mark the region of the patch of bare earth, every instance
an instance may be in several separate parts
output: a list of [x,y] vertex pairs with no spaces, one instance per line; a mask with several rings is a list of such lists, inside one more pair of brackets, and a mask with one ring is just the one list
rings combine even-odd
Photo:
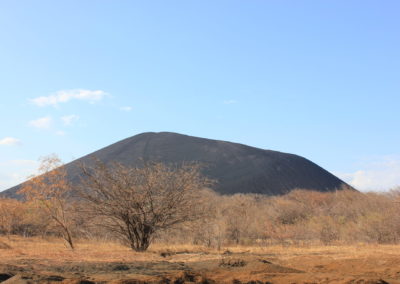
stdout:
[[400,267],[399,246],[371,246],[373,245],[310,247],[234,247],[222,252],[192,246],[166,247],[155,245],[146,253],[137,253],[115,243],[87,242],[79,242],[75,251],[67,249],[61,241],[56,239],[29,239],[14,237],[10,239],[2,238],[0,242],[6,244],[0,251],[0,280],[1,284],[54,283],[86,284],[97,283],[123,284],[136,283],[284,283],[335,283],[358,284],[400,284]]

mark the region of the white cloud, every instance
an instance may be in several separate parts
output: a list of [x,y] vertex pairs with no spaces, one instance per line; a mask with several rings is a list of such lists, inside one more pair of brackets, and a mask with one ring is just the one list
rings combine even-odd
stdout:
[[4,137],[6,138],[0,139],[0,145],[13,146],[21,144],[21,141],[19,139],[12,137]]
[[61,90],[55,93],[48,96],[43,96],[31,99],[29,100],[34,104],[41,107],[48,106],[56,106],[61,103],[65,103],[72,100],[77,100],[86,101],[90,103],[94,103],[103,99],[107,94],[107,93],[101,90],[93,90],[77,89],[72,90]]
[[337,175],[345,181],[357,189],[364,191],[385,191],[400,185],[400,157],[395,157],[381,157],[370,160],[364,163],[362,169],[356,171],[351,173],[338,173]]
[[225,104],[235,104],[238,102],[235,100],[226,100],[222,102]]
[[29,160],[9,160],[11,161],[0,162],[0,191],[7,189],[20,183],[24,181],[31,175],[35,173],[37,169],[39,164],[37,161]]
[[119,110],[129,112],[133,109],[132,108],[131,106],[124,106],[119,108],[121,109]]
[[61,130],[59,130],[55,132],[56,135],[61,136],[65,136],[66,134],[66,132]]
[[52,118],[48,116],[46,117],[39,118],[35,120],[31,120],[29,123],[30,126],[40,129],[49,129],[51,126],[52,122]]
[[61,117],[62,122],[63,120],[64,125],[69,126],[70,126],[75,122],[78,120],[79,120],[79,116],[74,114],[70,115],[69,115]]

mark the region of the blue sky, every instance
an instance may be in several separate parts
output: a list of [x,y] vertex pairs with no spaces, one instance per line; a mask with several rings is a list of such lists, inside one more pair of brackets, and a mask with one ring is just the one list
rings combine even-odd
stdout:
[[39,156],[56,153],[66,162],[125,138],[146,131],[170,131],[197,136],[238,142],[262,148],[294,153],[308,158],[363,190],[386,190],[400,183],[400,114],[400,33],[399,1],[233,1],[71,1],[18,1],[6,0],[0,2],[0,191],[20,182],[35,169]]

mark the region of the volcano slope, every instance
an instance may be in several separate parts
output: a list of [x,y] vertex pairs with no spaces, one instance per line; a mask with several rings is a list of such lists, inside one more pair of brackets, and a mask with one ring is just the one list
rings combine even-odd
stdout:
[[[217,181],[213,189],[221,194],[252,193],[271,195],[281,195],[297,188],[313,190],[324,192],[331,191],[345,187],[349,187],[346,183],[314,163],[300,156],[281,152],[256,148],[236,143],[195,137],[169,132],[146,132],[120,141],[76,160],[66,165],[70,181],[77,183],[80,179],[80,163],[89,164],[93,163],[94,159],[98,159],[104,163],[117,162],[130,166],[139,166],[146,162],[152,161],[166,163],[198,162],[204,165],[203,173],[210,178]],[[3,196],[18,198],[17,192],[21,185],[18,185],[3,192]]]

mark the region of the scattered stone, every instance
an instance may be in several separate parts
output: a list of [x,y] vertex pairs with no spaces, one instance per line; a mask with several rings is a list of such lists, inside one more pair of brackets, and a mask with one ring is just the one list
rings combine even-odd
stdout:
[[160,256],[165,258],[166,257],[173,255],[173,253],[168,251],[164,252],[162,252],[161,251]]
[[65,280],[65,278],[61,276],[53,275],[46,277],[46,279],[44,280],[49,281],[60,282],[64,280]]
[[0,282],[6,281],[7,280],[13,277],[15,275],[8,273],[0,273]]
[[27,279],[20,275],[16,275],[10,278],[5,281],[1,282],[3,284],[29,284],[34,283],[29,279]]
[[221,267],[242,267],[246,265],[246,262],[244,260],[240,259],[222,259],[219,265]]
[[113,266],[115,267],[111,270],[116,271],[126,271],[130,269],[130,267],[126,265],[122,264],[117,264],[119,265]]
[[260,259],[259,261],[266,264],[273,264],[271,262],[263,259]]

